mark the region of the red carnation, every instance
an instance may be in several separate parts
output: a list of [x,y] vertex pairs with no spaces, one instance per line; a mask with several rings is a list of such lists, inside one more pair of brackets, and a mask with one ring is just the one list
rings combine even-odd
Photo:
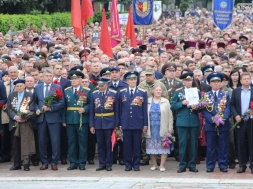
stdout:
[[94,84],[92,85],[98,85],[97,81],[93,80],[89,80]]
[[56,78],[54,81],[54,84],[60,85],[60,83]]
[[251,101],[250,104],[251,109],[253,110],[253,101]]
[[63,94],[61,90],[60,89],[56,89],[55,92],[56,96],[60,99],[64,98],[63,97]]
[[81,96],[86,96],[86,94],[85,93],[81,91],[77,91],[77,95],[78,94]]
[[53,91],[55,89],[51,87],[50,90]]
[[0,108],[4,107],[3,106],[3,103],[1,101],[0,103]]

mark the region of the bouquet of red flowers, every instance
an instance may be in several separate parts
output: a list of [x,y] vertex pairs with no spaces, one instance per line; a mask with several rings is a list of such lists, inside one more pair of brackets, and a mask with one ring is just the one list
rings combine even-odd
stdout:
[[[56,102],[61,99],[63,98],[63,94],[61,90],[62,89],[56,89],[52,94],[46,97],[45,97],[44,101],[44,105],[49,107],[53,104],[52,103]],[[49,90],[53,91],[54,89],[52,88]]]
[[56,78],[54,81],[54,84],[60,85],[60,83]]

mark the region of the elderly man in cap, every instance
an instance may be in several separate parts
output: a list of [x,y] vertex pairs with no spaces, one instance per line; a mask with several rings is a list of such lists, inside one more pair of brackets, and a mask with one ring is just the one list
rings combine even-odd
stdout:
[[87,155],[88,133],[88,118],[90,106],[89,104],[90,100],[90,89],[85,87],[81,86],[82,82],[82,78],[84,78],[84,74],[81,72],[73,70],[74,71],[70,71],[69,76],[71,79],[71,87],[66,88],[64,91],[64,95],[65,99],[66,109],[63,116],[63,125],[66,126],[67,133],[68,139],[68,148],[70,165],[66,170],[73,170],[79,168],[79,170],[85,170],[86,160],[87,162]]
[[[206,136],[207,149],[206,168],[208,173],[213,172],[218,158],[218,162],[219,168],[221,172],[227,172],[228,151],[229,137],[229,130],[230,126],[229,122],[230,112],[230,100],[229,93],[222,90],[220,90],[221,86],[221,82],[223,81],[223,73],[216,72],[208,75],[207,79],[210,84],[213,90],[205,94],[208,104],[202,111],[202,115],[206,120],[205,126]],[[222,120],[218,121],[218,119],[219,118]]]
[[[25,172],[30,170],[29,165],[29,156],[35,153],[35,144],[33,131],[31,123],[31,116],[34,112],[35,109],[33,101],[33,94],[25,91],[25,80],[18,79],[14,83],[16,91],[11,93],[8,98],[7,104],[7,108],[6,108],[8,116],[10,117],[10,121],[9,126],[12,130],[13,155],[14,161],[14,165],[9,170],[16,170],[21,169],[22,164]],[[23,111],[28,111],[26,116],[31,115],[28,117],[23,117],[18,113]],[[27,113],[22,112],[25,114]]]
[[89,119],[90,130],[92,134],[96,133],[98,148],[99,167],[95,170],[98,171],[105,170],[110,171],[112,170],[113,156],[113,148],[111,140],[113,129],[117,126],[116,119],[118,112],[116,109],[118,100],[117,97],[117,91],[108,88],[108,83],[109,79],[105,77],[101,77],[98,83],[98,89],[92,93],[90,107],[90,121]]
[[[190,172],[199,172],[196,168],[196,159],[197,151],[198,133],[200,123],[197,110],[196,105],[189,105],[189,101],[186,98],[185,94],[185,90],[192,88],[193,78],[193,72],[187,72],[180,76],[182,80],[184,87],[176,89],[172,99],[171,108],[172,111],[176,111],[177,115],[176,124],[178,132],[179,150],[179,157],[180,161],[179,166],[178,173],[186,172],[186,167],[188,166]],[[186,156],[186,150],[188,141],[190,144],[190,153],[188,159],[187,163]]]
[[147,101],[148,99],[146,91],[136,86],[137,82],[138,72],[129,72],[124,75],[129,87],[121,90],[120,89],[118,103],[119,101],[119,110],[118,108],[119,113],[117,119],[118,125],[123,131],[123,151],[124,155],[125,171],[130,171],[134,168],[134,171],[139,171],[141,150],[142,131],[145,132],[147,131],[148,120],[147,109]]

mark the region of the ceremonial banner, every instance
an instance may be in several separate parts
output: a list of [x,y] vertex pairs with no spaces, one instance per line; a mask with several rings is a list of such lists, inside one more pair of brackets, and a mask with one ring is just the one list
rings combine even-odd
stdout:
[[158,21],[162,14],[162,1],[154,1],[153,4],[154,2],[153,9],[153,18],[157,21]]
[[112,48],[119,44],[122,38],[122,34],[121,33],[119,17],[118,10],[118,0],[112,0],[112,2],[110,12],[110,18],[111,34],[111,42]]
[[133,0],[133,6],[132,4],[133,10],[133,15],[134,25],[150,25],[152,24],[153,14],[153,0]]
[[125,34],[125,36],[129,38],[131,42],[131,47],[132,47],[136,48],[137,46],[135,34],[133,19],[133,15],[131,7],[129,7],[129,15],[127,24]]
[[81,29],[82,31],[81,22],[81,11],[80,0],[72,0],[71,3],[71,24],[74,29],[74,32],[79,39],[81,39]]
[[225,30],[228,26],[229,27],[232,22],[233,14],[234,1],[232,0],[213,0],[213,17],[215,25],[221,30]]

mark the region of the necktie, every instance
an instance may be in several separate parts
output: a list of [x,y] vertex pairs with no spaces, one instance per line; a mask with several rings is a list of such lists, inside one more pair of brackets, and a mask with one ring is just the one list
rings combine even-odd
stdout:
[[45,85],[46,87],[45,93],[45,97],[49,96],[49,85]]
[[214,94],[214,101],[217,102],[218,98],[217,100],[217,95],[215,91]]
[[133,94],[133,89],[131,89],[130,92],[130,98],[132,98]]
[[14,83],[13,85],[14,81],[12,80],[10,84],[11,85],[10,90],[10,92],[13,92],[14,90]]
[[74,96],[76,99],[77,93],[77,89],[75,88]]
[[169,85],[171,88],[172,84],[172,81],[170,79],[169,81]]
[[16,110],[19,110],[21,105],[22,100],[21,95],[22,94],[18,94],[18,109]]
[[114,88],[117,88],[117,84],[115,82],[114,84]]

